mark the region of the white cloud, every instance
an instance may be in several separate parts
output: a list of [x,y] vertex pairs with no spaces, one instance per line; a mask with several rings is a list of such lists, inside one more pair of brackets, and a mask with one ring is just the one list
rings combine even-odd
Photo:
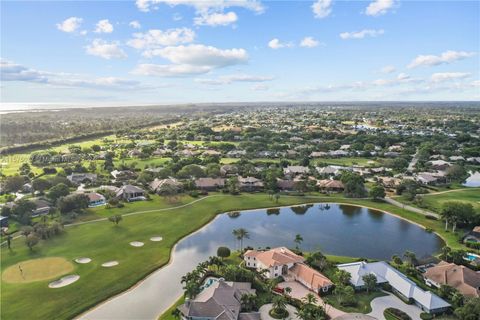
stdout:
[[195,36],[195,32],[188,28],[177,28],[175,29],[169,29],[164,31],[155,29],[149,30],[144,33],[135,33],[133,36],[134,38],[127,41],[127,44],[132,47],[138,49],[151,49],[160,47],[165,46],[171,46],[181,44],[190,43],[194,40]]
[[71,33],[75,32],[80,26],[83,21],[83,19],[81,18],[75,17],[71,17],[56,25],[59,30],[64,32]]
[[472,81],[470,84],[471,86],[476,87],[480,87],[480,80],[474,80],[476,81]]
[[395,72],[396,70],[396,68],[395,67],[391,65],[388,65],[384,67],[380,70],[381,72],[386,74]]
[[120,48],[118,42],[109,42],[99,39],[94,39],[90,45],[86,46],[86,54],[97,56],[105,59],[120,58],[126,58],[127,56],[125,52]]
[[416,83],[424,81],[420,79],[413,78],[409,75],[405,73],[399,73],[396,78],[392,79],[378,79],[372,82],[374,85],[379,86],[390,86],[406,84],[411,83]]
[[470,73],[452,72],[447,72],[443,73],[436,73],[432,74],[431,79],[432,82],[436,83],[448,81],[453,80],[458,80],[467,78],[471,76],[471,74]]
[[265,91],[269,90],[269,86],[262,84],[257,84],[252,87],[252,90],[257,91]]
[[331,12],[332,1],[330,0],[318,0],[312,5],[312,9],[315,17],[321,19],[327,17]]
[[248,60],[248,53],[243,49],[219,49],[215,47],[198,44],[197,45],[179,46],[172,46],[156,49],[148,50],[143,54],[149,57],[158,56],[169,60],[172,64],[168,65],[146,64],[139,65],[133,72],[134,74],[165,76],[183,76],[207,73],[215,69],[246,63]]
[[235,12],[231,11],[232,12],[222,13],[203,13],[200,15],[194,18],[194,24],[197,25],[220,26],[225,26],[233,23],[237,21],[239,19],[238,18]]
[[112,33],[114,29],[112,24],[110,23],[108,19],[104,19],[97,22],[96,27],[94,31],[96,33]]
[[150,89],[154,87],[143,85],[138,81],[112,77],[106,77],[94,78],[82,75],[65,73],[56,73],[36,70],[15,63],[10,61],[2,60],[0,62],[0,73],[2,81],[17,81],[37,83],[59,87],[65,87],[88,88],[106,90],[127,90]]
[[284,43],[279,40],[278,38],[274,38],[268,42],[268,46],[272,49],[277,49],[291,47],[293,46],[293,44],[289,42],[288,43]]
[[234,82],[265,82],[273,80],[274,78],[270,76],[258,76],[243,74],[235,74],[233,75],[227,75],[219,77],[215,79],[207,79],[205,78],[195,79],[196,82],[204,84],[213,85],[221,85],[230,84]]
[[137,0],[136,3],[138,9],[142,11],[147,12],[151,10],[152,6],[155,7],[155,5],[163,3],[171,6],[182,5],[191,6],[195,8],[198,12],[217,11],[221,11],[227,8],[234,7],[238,7],[248,9],[257,13],[263,13],[265,8],[263,6],[260,1],[254,0],[186,0]]
[[140,25],[139,21],[135,20],[133,22],[132,20],[129,24],[129,26],[135,29],[140,29],[141,27],[141,23]]
[[369,4],[365,11],[365,14],[371,16],[379,16],[387,13],[390,9],[394,7],[396,1],[392,0],[375,0]]
[[382,29],[377,30],[371,29],[363,29],[365,30],[350,32],[344,32],[340,34],[340,37],[345,40],[348,39],[362,39],[366,37],[376,37],[384,34],[384,30]]
[[415,58],[408,66],[408,68],[415,68],[421,66],[434,66],[442,64],[449,64],[456,61],[461,60],[474,56],[476,53],[474,52],[456,51],[449,50],[442,53],[438,56],[434,55],[420,55]]
[[301,47],[305,47],[310,48],[316,47],[320,44],[318,40],[317,40],[312,37],[306,37],[304,38],[303,38],[300,44]]

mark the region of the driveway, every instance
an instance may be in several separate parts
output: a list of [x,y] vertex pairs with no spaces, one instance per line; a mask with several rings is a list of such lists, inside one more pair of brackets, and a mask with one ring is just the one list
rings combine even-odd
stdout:
[[409,305],[400,300],[399,298],[391,294],[390,295],[376,298],[371,302],[372,310],[368,315],[372,316],[380,320],[385,320],[385,317],[383,315],[384,310],[391,307],[398,309],[404,312],[410,316],[414,320],[421,320],[420,315],[423,311],[415,305]]
[[317,305],[324,307],[326,312],[332,319],[345,314],[345,312],[339,310],[328,304],[325,304],[324,302],[318,294],[314,293],[307,288],[301,284],[295,281],[287,281],[279,284],[278,283],[278,287],[283,288],[290,287],[292,290],[290,294],[291,297],[297,299],[301,300],[310,293],[314,294],[318,301]]
[[[270,309],[271,311],[272,305],[273,304],[267,304],[262,306],[259,310],[261,318],[261,320],[277,320],[274,318],[272,318],[269,314]],[[287,304],[286,308],[289,313],[289,316],[285,319],[288,320],[301,320],[295,314],[297,310],[296,308],[292,306]]]

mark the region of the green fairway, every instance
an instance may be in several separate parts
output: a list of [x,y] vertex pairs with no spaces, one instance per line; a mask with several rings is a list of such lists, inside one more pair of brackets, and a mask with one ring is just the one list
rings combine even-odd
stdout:
[[[341,165],[344,166],[360,165],[365,166],[373,165],[377,162],[373,159],[360,157],[342,157],[338,158],[322,158],[314,160],[315,164]],[[369,160],[375,162],[372,164],[368,164]]]
[[[178,204],[165,203],[164,198],[156,197],[151,201],[127,204],[125,208],[119,209],[98,208],[94,210],[96,217],[103,217],[120,212],[124,213],[141,212],[125,217],[117,227],[108,220],[69,227],[64,235],[42,242],[31,252],[25,246],[23,237],[12,242],[12,251],[3,249],[1,253],[2,271],[19,262],[36,258],[51,257],[62,257],[70,261],[79,257],[88,257],[92,259],[91,263],[83,265],[75,265],[75,273],[81,276],[80,280],[64,288],[52,290],[48,288],[48,281],[42,281],[26,284],[13,284],[2,282],[2,319],[67,319],[76,315],[115,294],[125,290],[159,267],[168,262],[171,249],[179,239],[196,230],[222,212],[252,208],[284,206],[309,202],[329,202],[348,203],[372,207],[391,212],[438,231],[451,247],[459,247],[456,236],[443,231],[441,222],[426,219],[418,215],[387,204],[365,200],[346,199],[342,196],[334,197],[317,196],[299,197],[282,196],[277,203],[264,193],[234,196],[218,194],[204,199],[194,199],[187,196],[180,199],[180,204],[198,200],[196,203],[178,208],[164,209]],[[116,259],[121,263],[113,269],[100,268],[101,263]],[[130,241],[142,241],[146,244],[140,249],[129,246]],[[158,235],[164,237],[162,242],[150,242],[149,237]],[[30,302],[37,300],[38,304],[34,305]]]
[[[444,191],[437,194],[433,193],[423,195],[423,199],[424,203],[426,209],[431,210],[436,212],[440,212],[444,203],[450,201],[459,201],[469,203],[473,206],[476,211],[480,211],[480,188],[463,188],[461,189]],[[411,205],[415,205],[402,196],[395,199],[397,200]]]

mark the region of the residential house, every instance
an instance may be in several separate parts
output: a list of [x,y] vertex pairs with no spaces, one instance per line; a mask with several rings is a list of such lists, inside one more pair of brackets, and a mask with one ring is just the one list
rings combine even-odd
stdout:
[[387,283],[392,287],[393,291],[404,299],[416,304],[420,308],[424,311],[433,314],[445,312],[450,308],[450,304],[431,292],[423,290],[419,287],[411,280],[406,276],[394,268],[384,261],[369,263],[363,261],[337,265],[338,268],[347,272],[351,275],[351,284],[357,289],[362,289],[366,286],[362,277],[368,274],[373,274],[376,276],[378,284]]
[[170,177],[166,179],[161,179],[155,178],[149,185],[150,189],[156,193],[161,193],[164,191],[168,188],[173,188],[174,190],[179,191],[183,188],[183,184],[176,179],[177,178]]
[[260,313],[257,312],[241,313],[242,306],[241,299],[243,295],[252,294],[256,294],[256,290],[251,288],[251,283],[245,282],[227,282],[222,279],[220,279],[204,289],[192,300],[186,299],[185,303],[177,307],[181,314],[182,320],[260,320]]
[[9,217],[3,216],[0,215],[0,228],[8,228],[9,224]]
[[137,175],[135,172],[129,170],[125,170],[119,171],[120,170],[115,170],[110,173],[116,182],[117,181],[124,181],[136,179]]
[[72,184],[77,185],[81,184],[82,183],[92,183],[96,181],[97,179],[97,174],[89,173],[73,173],[69,175],[68,174],[67,178]]
[[129,202],[133,201],[146,200],[145,195],[145,191],[142,189],[136,186],[132,185],[123,185],[116,194],[117,198],[121,198]]
[[299,175],[305,175],[309,173],[309,168],[304,166],[288,166],[285,168],[283,168],[283,172],[285,176],[291,179],[296,176]]
[[50,203],[45,200],[41,199],[37,199],[30,201],[37,207],[33,210],[32,215],[32,217],[36,217],[42,215],[49,214],[52,207],[51,207]]
[[245,191],[258,191],[262,189],[263,189],[264,185],[262,181],[261,180],[254,177],[243,177],[239,176],[238,178],[239,186],[240,190]]
[[260,271],[262,270],[267,278],[272,279],[282,276],[286,279],[291,279],[300,283],[316,293],[326,292],[332,287],[333,283],[325,276],[308,266],[304,263],[305,259],[284,247],[279,247],[265,251],[248,250],[244,255],[245,266]]
[[319,180],[317,183],[318,188],[323,191],[336,192],[341,192],[344,190],[344,186],[342,182],[338,180],[333,180],[326,179],[322,180]]
[[449,160],[454,162],[465,161],[465,158],[462,156],[451,156],[450,155]]
[[95,192],[89,192],[91,193],[86,193],[86,194],[89,199],[89,203],[88,207],[94,207],[101,206],[106,204],[106,200],[104,196],[102,194]]
[[241,158],[241,157],[246,155],[247,152],[244,150],[232,150],[228,152],[227,151],[227,156],[233,158]]
[[334,151],[329,151],[328,154],[329,156],[334,157],[345,157],[349,155],[349,152],[342,150],[336,150]]
[[322,151],[317,152],[313,151],[315,152],[311,152],[310,157],[313,158],[318,158],[325,157],[329,154],[326,152],[320,152]]
[[277,186],[280,190],[287,191],[291,191],[295,190],[295,186],[297,182],[297,181],[277,178]]
[[238,170],[238,168],[234,165],[222,165],[220,168],[220,174],[225,177],[228,176],[232,176],[237,174]]
[[433,169],[438,170],[444,170],[451,166],[451,163],[443,160],[435,160],[427,162],[431,165],[431,166]]
[[464,239],[464,241],[480,242],[480,226],[477,226],[472,229],[472,230]]
[[350,170],[352,169],[342,166],[333,165],[329,165],[325,167],[317,167],[315,168],[319,174],[329,176],[336,176],[341,174],[343,172],[341,171]]
[[199,189],[207,191],[214,191],[225,186],[225,179],[223,178],[210,178],[206,177],[208,178],[200,178],[195,180],[195,186]]
[[221,152],[214,150],[206,150],[201,154],[204,156],[221,156],[222,154]]
[[480,274],[462,265],[457,265],[443,261],[433,267],[428,268],[424,274],[423,274],[426,284],[438,288],[442,285],[447,285],[456,289],[463,295],[467,297],[480,297]]

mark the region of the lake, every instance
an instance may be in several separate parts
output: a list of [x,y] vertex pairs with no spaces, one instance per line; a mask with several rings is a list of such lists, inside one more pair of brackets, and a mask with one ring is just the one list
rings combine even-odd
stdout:
[[476,171],[475,172],[471,171],[469,172],[469,176],[462,185],[468,187],[480,187],[480,172]]
[[427,232],[419,226],[389,214],[367,208],[336,204],[317,204],[313,205],[279,209],[242,211],[239,216],[234,218],[226,214],[219,215],[208,225],[180,241],[174,248],[172,263],[154,272],[135,287],[100,305],[83,315],[81,319],[155,319],[182,295],[181,277],[194,268],[200,262],[215,254],[218,246],[227,246],[233,249],[240,246],[231,233],[234,228],[246,228],[250,234],[250,239],[244,239],[244,246],[258,247],[295,246],[294,239],[296,234],[300,234],[304,239],[300,249],[307,251],[320,250],[324,253],[330,254],[379,259],[390,259],[393,254],[401,254],[407,250],[415,252],[418,257],[438,252],[444,243],[436,234]]

